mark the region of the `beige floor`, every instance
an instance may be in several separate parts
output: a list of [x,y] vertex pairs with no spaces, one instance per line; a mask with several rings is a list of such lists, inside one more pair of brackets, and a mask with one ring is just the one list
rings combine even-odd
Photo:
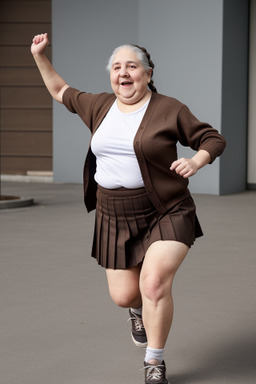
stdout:
[[[35,198],[36,206],[0,211],[0,354],[0,383],[5,384],[143,384],[143,351],[136,348],[131,342],[127,311],[116,307],[109,298],[104,271],[90,256],[91,239],[93,229],[94,213],[88,214],[84,210],[81,185],[3,182],[1,194],[16,195]],[[168,375],[172,384],[214,383],[223,384],[254,384],[256,380],[256,269],[256,192],[246,192],[240,194],[225,196],[194,195],[205,236],[196,242],[176,277],[174,286],[175,306],[175,316],[165,353]]]

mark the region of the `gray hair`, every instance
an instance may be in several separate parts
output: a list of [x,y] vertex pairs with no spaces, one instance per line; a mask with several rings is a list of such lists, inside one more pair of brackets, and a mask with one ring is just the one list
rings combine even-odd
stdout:
[[147,71],[152,68],[150,67],[148,59],[145,53],[138,47],[134,45],[130,44],[125,44],[115,48],[112,54],[109,59],[106,69],[109,71],[110,71],[112,66],[115,55],[119,52],[119,50],[127,48],[132,50],[137,56],[139,60],[142,64],[146,71]]

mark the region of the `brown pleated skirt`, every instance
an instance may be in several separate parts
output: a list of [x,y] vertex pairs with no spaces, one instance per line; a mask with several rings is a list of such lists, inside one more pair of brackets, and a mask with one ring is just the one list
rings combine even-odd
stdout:
[[128,189],[122,188],[111,190],[98,186],[94,236],[92,250],[92,255],[102,267],[116,269],[125,269],[137,265],[142,262],[148,247],[154,242],[160,240],[174,240],[184,243],[190,247],[194,242],[196,238],[203,235],[196,213],[196,209],[192,197],[189,197],[172,207],[167,213],[163,215],[157,212],[148,196],[145,188],[135,189]]

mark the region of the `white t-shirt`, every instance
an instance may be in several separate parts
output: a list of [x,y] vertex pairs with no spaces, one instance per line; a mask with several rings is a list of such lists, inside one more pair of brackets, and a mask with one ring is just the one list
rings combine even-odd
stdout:
[[116,100],[92,138],[91,145],[92,151],[96,157],[96,168],[95,179],[98,184],[105,188],[112,189],[123,187],[131,189],[143,187],[144,184],[133,146],[133,141],[139,126],[149,103],[149,99],[146,104],[137,111],[130,113],[124,113],[120,111]]

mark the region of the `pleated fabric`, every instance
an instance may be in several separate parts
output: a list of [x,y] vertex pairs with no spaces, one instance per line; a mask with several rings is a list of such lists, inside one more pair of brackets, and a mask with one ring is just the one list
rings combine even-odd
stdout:
[[182,201],[174,206],[164,215],[160,214],[154,207],[146,192],[145,188],[131,189],[122,188],[111,190],[98,186],[97,197],[97,202],[93,243],[92,250],[92,255],[102,267],[116,269],[126,269],[137,265],[143,261],[146,252],[149,246],[156,241],[161,240],[173,240],[181,242],[190,247],[194,242],[196,238],[203,235],[202,230],[197,217],[195,205],[191,196]]

